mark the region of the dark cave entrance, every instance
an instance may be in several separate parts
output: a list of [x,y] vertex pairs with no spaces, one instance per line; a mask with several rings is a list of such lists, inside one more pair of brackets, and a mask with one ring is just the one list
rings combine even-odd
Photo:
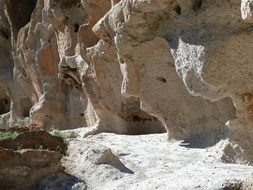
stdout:
[[33,11],[35,9],[37,2],[37,0],[10,0],[9,8],[8,6],[10,16],[14,26],[13,25],[15,32],[14,30],[15,34],[17,32],[29,22]]
[[140,102],[139,98],[133,97],[130,98],[126,99],[126,100],[122,105],[121,111],[122,113],[122,118],[127,121],[127,134],[130,135],[139,135],[150,134],[165,133],[166,131],[165,127],[163,125],[160,120],[146,112],[140,109]]
[[0,98],[0,115],[7,113],[10,111],[10,102],[11,102],[9,97],[5,96],[7,97],[4,97]]
[[28,98],[24,98],[20,100],[20,104],[22,111],[22,117],[29,117],[30,115],[30,109],[31,109],[33,105],[30,99],[27,97]]

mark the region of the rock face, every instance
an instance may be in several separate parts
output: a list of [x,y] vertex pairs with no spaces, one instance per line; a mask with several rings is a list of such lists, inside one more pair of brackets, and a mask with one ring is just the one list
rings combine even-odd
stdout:
[[[252,87],[250,82],[252,74],[251,69],[251,55],[250,51],[251,37],[250,21],[251,13],[250,11],[252,2],[248,1],[240,1],[208,3],[208,1],[203,1],[196,13],[194,19],[187,17],[187,21],[192,27],[185,30],[184,26],[178,27],[178,33],[175,37],[174,41],[171,41],[172,51],[175,61],[177,71],[184,82],[188,90],[191,94],[200,96],[212,100],[217,100],[226,97],[230,97],[235,105],[236,111],[236,118],[228,123],[229,131],[229,136],[231,140],[239,145],[246,159],[252,161],[252,125],[252,112],[251,108],[252,102]],[[213,19],[201,20],[207,16]],[[230,9],[230,5],[234,6],[233,10]]]
[[44,131],[39,131],[41,132],[24,132],[20,134],[16,137],[14,138],[10,138],[0,139],[0,147],[3,147],[7,149],[18,150],[19,148],[26,149],[36,149],[40,148],[47,149],[54,151],[63,151],[67,149],[67,148],[62,138],[50,135],[50,134]]
[[185,140],[197,146],[211,146],[223,138],[230,138],[231,144],[239,147],[234,152],[249,161],[253,161],[252,139],[253,89],[251,82],[252,74],[251,52],[252,36],[252,0],[246,0],[173,0],[72,0],[21,0],[17,2],[13,0],[0,0],[0,7],[0,120],[0,128],[23,127],[34,123],[43,129],[70,129],[84,127],[94,127],[86,134],[95,134],[101,132],[110,132],[135,135],[167,132],[170,139]]
[[29,188],[35,189],[36,183],[39,179],[43,177],[56,172],[61,171],[61,167],[60,162],[61,157],[60,153],[57,153],[44,150],[40,151],[34,150],[25,150],[13,151],[1,148],[0,149],[0,158],[1,162],[0,169],[0,188],[4,190],[10,189],[21,190]]
[[[61,164],[61,159],[64,153],[66,153],[66,145],[60,137],[56,137],[51,135],[44,131],[36,132],[21,132],[1,131],[0,144],[0,189],[7,190],[11,189],[16,190],[31,189],[39,189],[36,187],[40,187],[43,182],[43,178],[52,175],[60,177],[61,175],[56,173],[63,171],[63,168]],[[51,184],[57,185],[60,181],[55,181],[51,180]],[[78,183],[77,181],[72,181],[71,187]],[[66,178],[66,182],[71,179],[70,175],[69,178]],[[8,137],[7,135],[11,135],[13,137]],[[7,136],[4,138],[2,137]]]

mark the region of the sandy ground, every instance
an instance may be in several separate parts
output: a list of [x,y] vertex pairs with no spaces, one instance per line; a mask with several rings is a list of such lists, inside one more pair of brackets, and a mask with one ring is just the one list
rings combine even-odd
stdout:
[[[188,148],[182,145],[181,141],[167,141],[167,134],[158,134],[134,136],[120,135],[106,133],[102,133],[97,135],[91,136],[84,138],[74,138],[69,141],[69,156],[65,158],[63,162],[67,172],[87,182],[88,189],[97,190],[151,190],[155,189],[164,190],[192,190],[190,189],[209,190],[220,189],[226,182],[233,182],[237,180],[244,181],[253,176],[253,167],[245,165],[221,163],[220,159],[221,153],[221,148],[226,141],[222,141],[210,148]],[[122,163],[124,167],[113,164],[115,160],[119,159]],[[109,149],[113,152],[112,156],[104,156]],[[100,159],[104,159],[103,164],[96,162]]]

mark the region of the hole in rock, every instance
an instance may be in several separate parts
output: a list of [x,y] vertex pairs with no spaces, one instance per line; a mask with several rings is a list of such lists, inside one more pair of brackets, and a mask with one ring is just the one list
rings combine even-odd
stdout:
[[20,104],[21,104],[22,114],[23,117],[29,117],[30,115],[30,110],[32,107],[32,103],[28,97],[26,98],[21,99]]
[[129,135],[135,135],[152,134],[161,133],[165,133],[166,131],[162,123],[155,117],[148,114],[147,112],[141,110],[133,114],[129,117],[127,119],[129,122],[127,129]]
[[9,6],[10,16],[12,21],[15,29],[18,30],[23,27],[30,21],[31,15],[36,6],[37,0],[18,0],[20,1],[14,0],[10,0],[11,6],[10,8]]
[[161,82],[166,83],[168,81],[163,77],[157,77],[156,79]]
[[2,30],[0,30],[0,36],[1,36],[6,39],[8,40],[9,39],[9,35],[6,31]]
[[6,105],[10,103],[9,102],[7,99],[4,99],[4,102]]
[[193,3],[193,7],[191,8],[195,11],[197,11],[201,8],[202,4],[202,0],[195,0]]
[[5,96],[3,97],[1,97],[0,100],[0,115],[7,113],[10,111],[10,101],[9,97]]
[[179,16],[181,13],[181,7],[178,5],[177,4],[174,8],[174,9]]
[[131,97],[126,99],[126,100],[122,105],[121,110],[122,118],[128,122],[127,127],[127,134],[130,135],[136,135],[151,134],[162,133],[166,132],[166,130],[162,123],[155,117],[144,111],[140,109],[140,102],[139,98],[135,97]]
[[76,23],[74,25],[74,32],[76,32],[77,33],[79,29],[80,25]]

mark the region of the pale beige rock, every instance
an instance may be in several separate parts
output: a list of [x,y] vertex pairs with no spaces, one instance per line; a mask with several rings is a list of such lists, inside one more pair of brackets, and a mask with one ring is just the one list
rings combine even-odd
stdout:
[[[253,163],[253,129],[253,91],[252,78],[253,74],[252,55],[252,0],[89,0],[0,0],[0,128],[37,126],[42,129],[71,129],[71,134],[67,131],[63,132],[69,137],[70,154],[64,162],[67,170],[82,181],[57,174],[41,182],[41,188],[55,188],[73,180],[77,184],[71,189],[156,189],[208,189],[233,187],[233,178],[237,179],[235,186],[243,186],[244,180],[252,171],[251,166],[231,165],[219,162],[230,162]],[[29,172],[26,166],[16,165],[1,171],[13,176],[20,175],[22,180]],[[23,157],[22,151],[11,151],[12,160]],[[153,135],[141,136],[146,134],[167,132],[167,135]],[[104,132],[116,133],[122,135],[104,134],[97,134]],[[58,172],[58,161],[53,168]],[[173,139],[182,140],[181,144]],[[40,155],[34,156],[35,162]],[[168,135],[169,142],[165,141]],[[228,185],[225,178],[229,179]]]
[[29,4],[28,0],[16,1],[1,1],[0,26],[0,54],[2,61],[0,65],[0,98],[1,112],[0,123],[2,127],[26,126],[34,122],[45,129],[70,129],[82,127],[93,127],[87,135],[106,131],[123,134],[142,134],[168,132],[170,138],[185,140],[199,146],[208,146],[214,144],[223,138],[230,138],[232,143],[239,144],[245,151],[244,159],[252,160],[251,147],[252,106],[251,63],[251,25],[251,1],[187,0],[128,0],[122,1],[92,0],[39,0]]
[[[187,19],[187,23],[194,23],[193,27],[186,30],[181,24],[177,29],[181,34],[176,35],[174,39],[170,38],[174,58],[175,58],[177,70],[191,94],[199,96],[212,100],[217,100],[226,97],[230,97],[235,105],[236,111],[236,119],[232,120],[228,123],[229,129],[229,136],[234,143],[238,143],[243,150],[243,157],[250,161],[252,160],[251,135],[252,131],[251,110],[251,92],[252,86],[249,81],[252,75],[251,70],[251,53],[250,55],[251,33],[248,24],[241,20],[240,5],[238,0],[231,2],[221,2],[217,4],[217,8],[213,3],[203,2],[202,7],[203,11],[199,10],[193,19]],[[241,4],[242,17],[245,19],[243,6],[250,6],[249,4],[245,5],[246,1]],[[236,7],[232,11],[228,8],[232,5]],[[195,30],[204,25],[206,29]],[[202,20],[206,15],[211,19]],[[217,20],[214,26],[212,20]],[[227,27],[221,27],[222,25]]]
[[[225,124],[229,119],[234,117],[233,104],[227,99],[216,103],[212,103],[197,97],[190,96],[175,72],[174,64],[174,60],[171,54],[169,45],[164,38],[159,37],[159,33],[164,33],[162,26],[168,18],[160,14],[167,9],[169,11],[171,7],[166,7],[164,2],[158,2],[154,1],[150,9],[146,7],[144,2],[140,2],[136,4],[136,8],[130,12],[131,3],[121,2],[108,12],[108,14],[104,17],[95,25],[93,29],[97,36],[108,42],[108,35],[116,46],[118,57],[123,78],[121,89],[121,93],[127,97],[135,96],[140,98],[141,104],[141,109],[154,116],[160,120],[163,125],[167,128],[170,138],[182,139],[191,141],[205,139],[204,142],[213,143],[224,136],[225,132]],[[143,18],[144,16],[139,12],[158,14],[160,18],[150,15],[148,19]],[[156,24],[154,28],[148,27]],[[193,114],[192,109],[196,111]],[[205,127],[202,126],[205,121]],[[224,118],[220,118],[221,114]]]
[[241,13],[242,19],[246,21],[247,22],[252,23],[253,21],[253,14],[252,16],[253,8],[252,10],[253,6],[253,1],[251,0],[241,0]]

